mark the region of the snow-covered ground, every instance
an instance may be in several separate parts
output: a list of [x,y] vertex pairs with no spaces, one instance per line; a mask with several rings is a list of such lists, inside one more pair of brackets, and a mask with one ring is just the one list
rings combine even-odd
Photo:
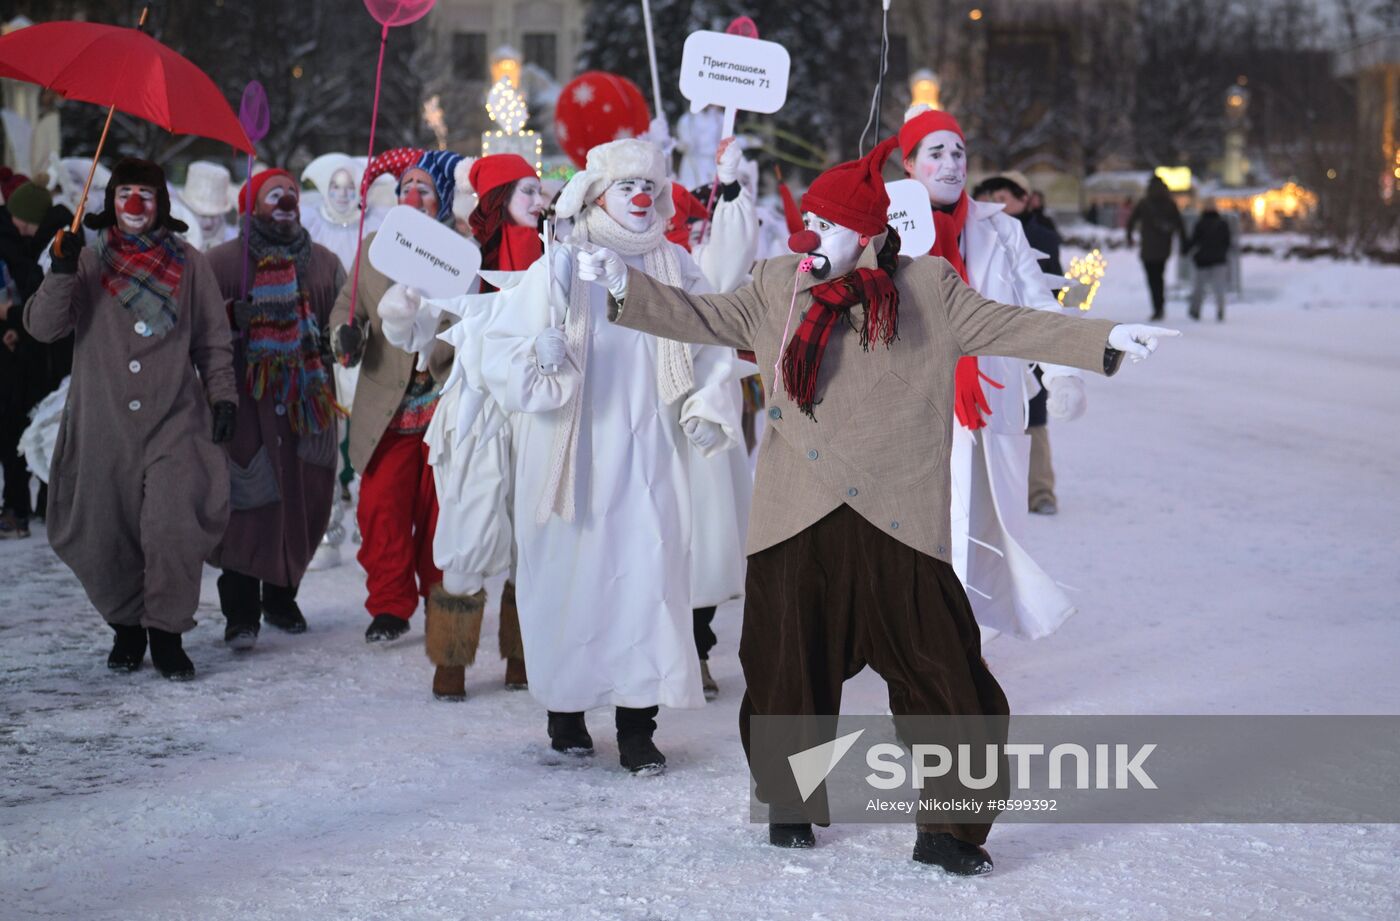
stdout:
[[[527,694],[506,692],[492,640],[469,677],[470,701],[457,705],[432,701],[420,627],[389,649],[365,645],[362,577],[353,565],[309,575],[300,595],[312,629],[298,638],[265,629],[257,651],[241,658],[223,648],[212,575],[206,579],[200,626],[186,640],[201,677],[186,685],[105,670],[110,635],[36,527],[34,540],[0,543],[0,889],[4,919],[762,919],[1133,919],[1387,919],[1400,916],[1400,829],[1390,826],[999,826],[988,843],[998,870],[986,879],[956,880],[911,862],[912,829],[854,825],[819,832],[819,848],[797,853],[767,847],[764,828],[747,823],[747,780],[737,735],[739,607],[722,610],[714,669],[723,694],[703,711],[662,713],[658,740],[673,768],[660,778],[635,779],[618,768],[608,713],[590,715],[599,754],[587,764],[559,763],[545,745],[543,713]],[[1394,713],[1400,705],[1400,532],[1399,269],[1246,258],[1246,296],[1223,326],[1185,321],[1179,300],[1168,311],[1187,336],[1111,381],[1091,379],[1088,416],[1053,428],[1061,514],[1032,522],[1031,548],[1076,593],[1081,612],[1054,636],[1034,643],[998,638],[986,651],[1017,713]],[[1148,312],[1142,274],[1132,254],[1114,251],[1096,314],[1140,321]],[[882,713],[884,688],[868,671],[849,684],[846,710]]]

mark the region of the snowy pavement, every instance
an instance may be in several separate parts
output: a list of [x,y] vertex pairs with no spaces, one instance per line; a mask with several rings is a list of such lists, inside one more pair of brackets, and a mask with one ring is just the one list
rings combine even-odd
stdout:
[[[199,626],[185,642],[201,674],[192,685],[106,671],[110,635],[36,527],[34,539],[0,544],[0,917],[74,919],[832,919],[926,917],[944,919],[1386,919],[1400,916],[1400,830],[1392,826],[1223,826],[999,825],[988,844],[998,869],[989,878],[957,880],[911,862],[912,829],[856,825],[818,831],[819,848],[797,853],[767,847],[764,828],[747,823],[747,779],[737,735],[739,606],[722,609],[714,670],[723,693],[703,711],[662,712],[657,740],[673,768],[660,778],[635,779],[618,768],[608,712],[589,715],[599,754],[588,763],[559,763],[545,744],[543,713],[527,694],[503,690],[492,600],[481,661],[469,672],[466,704],[433,701],[419,617],[409,638],[385,649],[364,644],[363,577],[354,565],[308,575],[300,596],[312,628],[297,638],[266,629],[255,652],[239,657],[223,648],[212,574],[207,575]],[[1017,713],[1395,713],[1400,707],[1400,532],[1399,269],[1246,258],[1246,296],[1223,326],[1185,321],[1179,300],[1168,316],[1188,334],[1114,380],[1090,379],[1088,415],[1052,428],[1062,514],[1033,521],[1028,547],[1073,593],[1081,611],[1055,635],[1034,643],[998,638],[986,652]],[[1116,251],[1095,314],[1143,320],[1146,290],[1133,256]],[[883,712],[883,686],[869,671],[848,684],[847,711]]]

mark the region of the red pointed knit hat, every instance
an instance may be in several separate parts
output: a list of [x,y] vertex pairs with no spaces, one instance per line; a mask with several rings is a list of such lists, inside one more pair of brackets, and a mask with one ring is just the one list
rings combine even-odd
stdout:
[[469,181],[478,198],[484,197],[488,192],[502,185],[522,179],[537,177],[535,170],[521,155],[509,153],[505,154],[495,154],[479,158],[470,166]]
[[892,136],[881,142],[865,157],[839,164],[829,169],[814,180],[803,197],[801,206],[802,212],[811,212],[824,219],[872,237],[885,231],[890,202],[881,173],[888,156],[898,145],[898,138]]
[[898,133],[899,145],[905,159],[909,159],[915,156],[920,141],[929,134],[942,130],[947,130],[955,133],[965,141],[965,136],[957,120],[950,114],[944,110],[929,109],[907,120]]

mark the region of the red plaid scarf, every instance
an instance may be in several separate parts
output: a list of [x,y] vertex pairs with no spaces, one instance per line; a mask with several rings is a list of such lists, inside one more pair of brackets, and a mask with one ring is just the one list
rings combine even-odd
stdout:
[[812,287],[813,303],[805,313],[796,333],[784,351],[781,368],[786,392],[804,414],[813,419],[817,380],[822,357],[832,332],[838,321],[859,304],[865,307],[864,323],[859,328],[862,348],[868,351],[872,342],[889,346],[897,336],[899,295],[888,270],[863,268]]
[[104,289],[140,320],[145,321],[148,335],[162,336],[174,326],[178,316],[175,299],[184,264],[184,258],[179,241],[170,231],[163,229],[140,235],[127,235],[112,227],[98,238],[97,250],[101,263],[101,283]]

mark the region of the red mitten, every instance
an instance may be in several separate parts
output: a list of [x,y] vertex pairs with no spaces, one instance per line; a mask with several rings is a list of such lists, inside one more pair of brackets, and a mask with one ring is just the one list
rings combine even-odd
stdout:
[[955,414],[959,422],[965,427],[974,431],[985,426],[983,414],[990,415],[992,411],[981,387],[981,380],[1000,390],[1004,386],[979,371],[977,357],[970,357],[959,358],[955,371]]

